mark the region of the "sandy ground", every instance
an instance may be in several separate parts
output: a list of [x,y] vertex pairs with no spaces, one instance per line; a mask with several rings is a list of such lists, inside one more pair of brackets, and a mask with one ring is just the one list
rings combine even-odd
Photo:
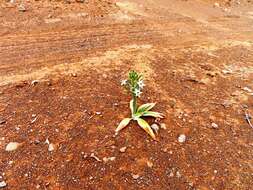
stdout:
[[[77,189],[158,189],[235,190],[251,190],[253,185],[253,130],[245,119],[246,114],[253,115],[253,4],[249,1],[218,1],[190,0],[186,1],[164,0],[147,0],[113,1],[91,0],[82,2],[70,1],[17,1],[13,3],[5,1],[0,2],[0,185],[5,190],[40,189],[66,190]],[[167,117],[157,123],[166,125],[166,129],[159,129],[158,141],[154,141],[134,123],[114,137],[114,131],[119,121],[130,114],[128,103],[130,98],[120,85],[120,80],[125,78],[131,68],[143,73],[147,86],[139,102],[157,102],[156,110],[164,113]],[[12,151],[5,151],[9,142],[16,142],[17,148]],[[177,141],[180,134],[186,135],[186,140],[183,144]],[[150,118],[149,124],[156,122]]]

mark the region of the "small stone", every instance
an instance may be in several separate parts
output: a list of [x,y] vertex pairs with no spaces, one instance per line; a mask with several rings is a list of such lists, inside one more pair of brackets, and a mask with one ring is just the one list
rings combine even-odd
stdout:
[[232,104],[233,103],[229,100],[225,100],[222,104],[225,108],[229,108]]
[[132,174],[133,179],[137,180],[140,176],[137,174]]
[[169,175],[169,177],[174,177],[174,173],[172,171]]
[[188,183],[190,187],[194,187],[194,183],[192,182],[190,182]]
[[87,154],[83,152],[80,154],[82,154],[82,158],[85,159],[88,157],[88,154]]
[[165,153],[167,153],[168,149],[167,148],[163,148],[162,151]]
[[122,153],[126,152],[127,147],[123,147],[121,148],[120,149],[121,154]]
[[225,11],[223,12],[228,12],[228,9],[226,8],[222,9]]
[[235,96],[233,97],[238,96],[241,94],[239,91],[238,91],[236,91],[232,93],[231,96]]
[[52,143],[50,143],[48,147],[48,151],[51,152],[54,150],[54,144]]
[[229,70],[222,70],[222,73],[225,74],[231,74],[233,72]]
[[168,103],[171,108],[174,108],[176,105],[176,101],[174,100],[169,100],[169,102]]
[[46,82],[47,86],[52,86],[52,82],[50,81],[48,81]]
[[49,19],[53,17],[52,13],[51,15],[50,13],[47,17],[48,19],[49,17]]
[[107,74],[103,73],[102,76],[102,77],[106,79],[108,77]]
[[151,168],[153,167],[153,163],[151,161],[147,161],[147,166]]
[[183,143],[186,141],[186,136],[184,134],[180,134],[182,135],[179,135],[178,140],[178,142]]
[[45,141],[46,144],[50,144],[48,137]]
[[244,104],[242,104],[242,106],[244,109],[248,109],[248,105]]
[[36,139],[34,142],[35,145],[38,145],[40,142],[40,140]]
[[11,142],[9,143],[8,143],[5,149],[7,151],[13,151],[17,149],[20,144],[20,143],[15,142]]
[[250,93],[253,92],[250,88],[246,87],[244,87],[243,90]]
[[211,128],[216,129],[220,128],[219,127],[218,124],[214,123],[211,123]]
[[35,86],[35,85],[39,83],[39,80],[33,80],[31,83],[31,85]]
[[2,125],[6,123],[6,120],[5,119],[0,117],[0,125]]
[[11,161],[8,162],[9,165],[11,165],[15,162],[11,160]]
[[208,71],[206,74],[207,76],[214,77],[218,74],[217,73],[212,71]]
[[166,125],[165,123],[161,123],[160,126],[160,128],[165,130],[166,128],[167,130]]
[[23,12],[27,11],[26,7],[22,4],[21,3],[18,7],[18,11]]
[[179,178],[181,177],[181,175],[179,171],[176,172],[176,177]]
[[7,186],[7,183],[5,181],[1,181],[0,184],[0,188],[3,188]]
[[111,148],[114,149],[117,147],[114,145],[112,145]]
[[110,157],[109,159],[111,160],[109,161],[113,161],[117,158],[115,157]]
[[45,185],[47,187],[49,187],[50,183],[51,182],[46,182]]
[[115,157],[104,157],[103,160],[104,162],[113,161],[117,158]]
[[220,7],[220,4],[217,2],[215,2],[214,5],[214,7]]
[[119,103],[113,103],[113,106],[119,106]]
[[32,118],[31,124],[35,123],[37,119],[37,118],[36,116],[33,120]]
[[158,133],[159,130],[159,126],[156,124],[152,124],[151,127],[155,133]]

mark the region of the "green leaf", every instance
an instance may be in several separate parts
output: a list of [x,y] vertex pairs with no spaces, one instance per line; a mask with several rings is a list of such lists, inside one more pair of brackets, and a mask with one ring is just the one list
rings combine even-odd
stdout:
[[152,109],[156,104],[157,103],[146,103],[148,104],[144,104],[139,107],[137,111],[139,113],[143,113]]
[[132,99],[130,102],[130,109],[133,116],[134,113],[134,101]]
[[131,120],[131,118],[126,118],[122,120],[118,126],[115,131],[117,133],[128,125]]
[[158,118],[164,118],[164,115],[162,113],[150,111],[147,111],[143,113],[142,116],[148,116]]
[[140,118],[138,118],[137,121],[140,127],[146,131],[155,141],[156,139],[155,134],[154,133],[150,126],[144,119]]

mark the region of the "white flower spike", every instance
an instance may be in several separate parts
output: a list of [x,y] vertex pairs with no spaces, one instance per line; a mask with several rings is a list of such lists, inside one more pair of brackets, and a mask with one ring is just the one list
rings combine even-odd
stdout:
[[141,81],[137,81],[139,82],[137,83],[140,89],[143,89],[145,85],[142,79]]
[[121,86],[123,86],[127,84],[127,80],[122,80],[121,82]]
[[134,92],[136,96],[137,97],[141,97],[139,96],[143,93],[139,90],[141,89],[135,89]]

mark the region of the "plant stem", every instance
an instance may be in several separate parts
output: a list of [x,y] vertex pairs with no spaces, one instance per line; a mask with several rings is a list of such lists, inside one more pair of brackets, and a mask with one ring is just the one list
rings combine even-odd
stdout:
[[136,113],[137,109],[137,96],[136,98],[135,94],[132,93],[133,104],[133,108],[134,114]]

